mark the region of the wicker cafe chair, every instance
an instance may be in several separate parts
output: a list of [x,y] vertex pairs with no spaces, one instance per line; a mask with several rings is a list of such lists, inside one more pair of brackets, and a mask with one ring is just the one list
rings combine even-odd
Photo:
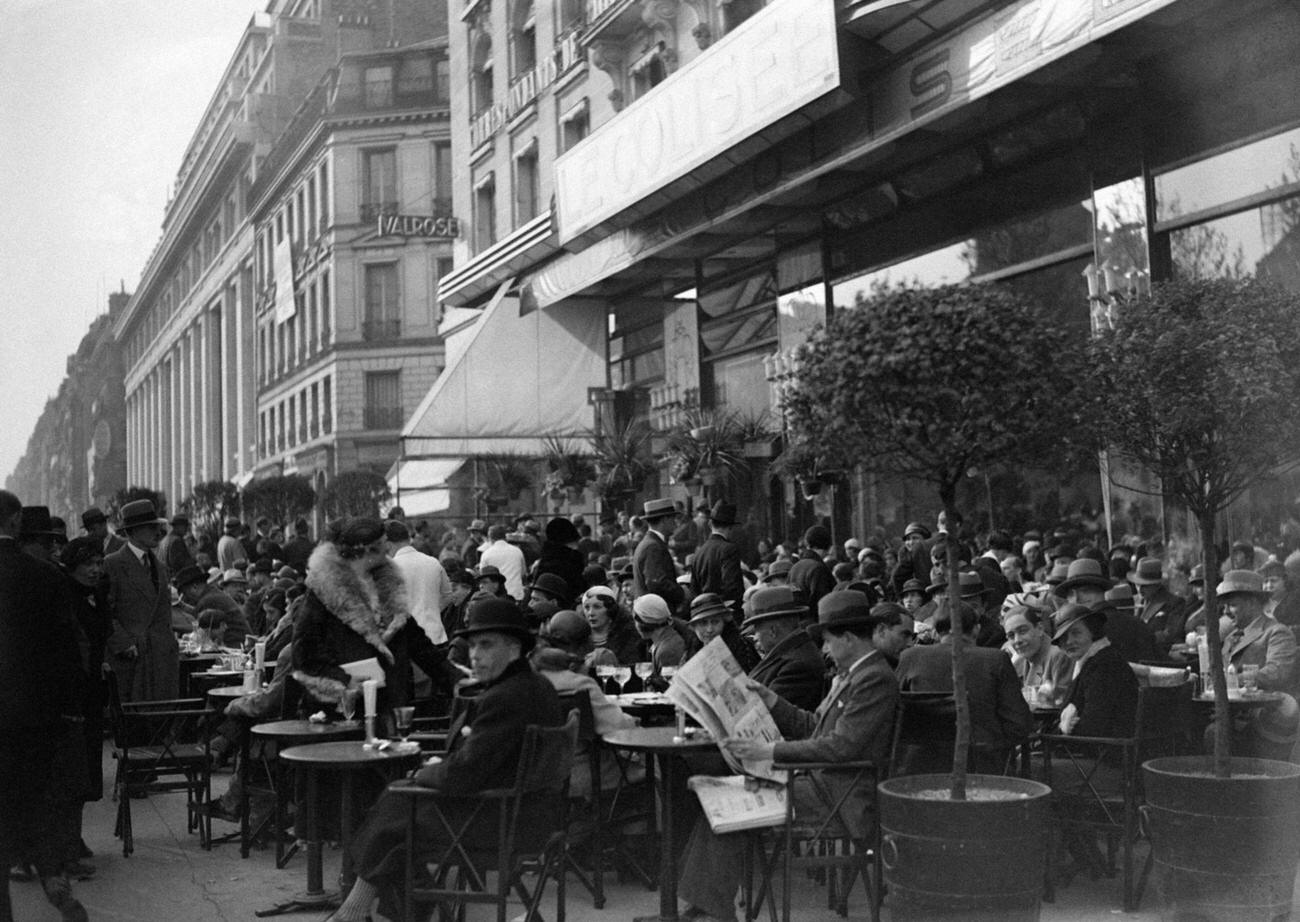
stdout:
[[134,849],[131,804],[133,798],[156,792],[184,790],[186,794],[187,831],[199,831],[201,845],[207,850],[211,843],[209,738],[207,728],[215,713],[202,698],[122,702],[115,682],[109,682],[109,706],[116,764],[114,795],[117,801],[115,835],[122,839],[124,857],[129,857]]
[[[751,834],[752,851],[757,853],[761,867],[761,882],[756,894],[753,887],[753,866],[747,854],[748,870],[744,878],[746,922],[756,919],[766,899],[772,922],[776,920],[774,897],[769,890],[777,862],[782,861],[782,921],[790,922],[792,873],[795,866],[829,872],[828,905],[842,917],[847,916],[847,902],[854,880],[860,876],[866,889],[872,922],[880,922],[882,876],[879,816],[876,789],[881,774],[875,763],[867,761],[825,763],[776,763],[773,768],[787,772],[785,823],[769,831],[759,830]],[[844,793],[821,818],[801,818],[794,813],[794,787],[797,778],[810,776],[815,772],[849,773],[852,777]],[[863,838],[852,836],[845,821],[848,795],[857,790],[868,791],[867,824],[868,834]],[[772,841],[770,849],[762,844],[770,831]]]
[[[556,922],[564,922],[567,846],[567,790],[579,729],[579,715],[572,710],[564,726],[549,728],[530,726],[526,729],[515,781],[511,788],[486,790],[467,797],[451,797],[409,781],[394,782],[387,790],[412,799],[407,823],[403,903],[406,922],[418,919],[417,904],[437,903],[444,911],[476,903],[494,903],[498,922],[505,922],[512,891],[525,903],[524,922],[535,921],[548,879],[556,883]],[[521,817],[526,802],[540,798],[555,798],[561,810],[561,822],[547,836],[521,836]],[[418,808],[425,803],[431,804],[441,838],[433,853],[417,853],[416,834]],[[465,840],[467,833],[490,818],[496,812],[496,848],[479,850]],[[533,872],[538,878],[530,891],[523,878]],[[449,806],[461,807],[460,815],[443,809]],[[495,871],[495,887],[489,887],[489,875]]]
[[[1149,759],[1176,753],[1185,734],[1186,721],[1190,708],[1193,685],[1190,681],[1171,687],[1140,686],[1134,734],[1130,737],[1086,737],[1056,734],[1042,734],[1044,781],[1052,785],[1058,825],[1054,838],[1064,835],[1103,833],[1107,840],[1106,873],[1114,876],[1117,845],[1122,852],[1123,874],[1123,904],[1126,911],[1137,911],[1151,866],[1151,855],[1146,858],[1140,876],[1135,877],[1134,847],[1141,834],[1138,811],[1143,802],[1140,765]],[[1048,897],[1052,895],[1054,884],[1053,849],[1048,854]],[[1053,763],[1061,766],[1054,774]]]

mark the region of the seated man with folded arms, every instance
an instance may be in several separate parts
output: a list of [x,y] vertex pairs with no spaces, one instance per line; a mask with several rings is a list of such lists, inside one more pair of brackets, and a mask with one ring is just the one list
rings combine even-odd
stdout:
[[[873,639],[887,630],[881,618],[872,614],[866,594],[848,590],[826,594],[818,604],[819,623],[807,629],[834,663],[838,672],[829,692],[813,712],[797,708],[757,682],[748,679],[748,686],[766,702],[785,740],[774,743],[729,739],[721,743],[738,759],[774,759],[778,762],[843,762],[867,760],[883,765],[888,754],[898,693],[896,678]],[[687,903],[686,918],[701,920],[735,920],[735,897],[741,883],[746,838],[745,833],[715,834],[702,816],[696,823],[682,861],[679,894]],[[794,788],[794,810],[798,817],[814,819],[827,814],[854,779],[854,774],[827,771],[813,779],[802,775]],[[853,837],[866,837],[871,821],[866,815],[868,791],[853,791],[845,803],[841,813]]]

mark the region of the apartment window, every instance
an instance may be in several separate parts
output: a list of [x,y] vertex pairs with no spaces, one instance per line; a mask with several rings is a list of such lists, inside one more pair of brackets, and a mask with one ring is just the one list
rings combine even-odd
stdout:
[[367,341],[384,341],[398,338],[400,334],[400,307],[398,287],[398,268],[396,263],[368,265],[364,266],[365,280],[365,310],[363,324],[363,338]]
[[537,58],[536,43],[535,13],[533,0],[515,0],[512,11],[511,24],[512,61],[511,78],[515,79],[531,70],[535,67]]
[[721,6],[723,19],[724,34],[731,31],[763,7],[765,0],[731,0]]
[[317,288],[316,284],[309,284],[306,289],[307,309],[307,315],[304,330],[305,339],[304,348],[304,356],[315,352],[318,347],[318,307]]
[[366,108],[379,108],[393,106],[393,88],[394,69],[391,65],[367,67],[364,74],[364,96]]
[[327,434],[333,430],[332,398],[331,389],[332,378],[328,376],[323,379],[322,388],[322,415],[321,419],[322,431]]
[[583,97],[560,114],[560,145],[561,153],[566,152],[587,136],[589,132],[589,102],[587,98]]
[[258,447],[259,457],[264,458],[268,455],[267,438],[268,429],[267,424],[267,415],[264,410],[259,416],[259,434]]
[[294,398],[290,397],[288,401],[288,410],[287,435],[288,447],[292,448],[298,444],[297,409],[297,402]]
[[401,65],[398,88],[398,95],[404,97],[416,96],[423,97],[431,93],[434,89],[434,79],[433,74],[434,64],[432,56],[420,56],[406,59]]
[[310,433],[310,438],[317,438],[320,434],[319,382],[313,382],[310,388],[311,398]]
[[364,224],[374,221],[378,215],[397,213],[396,152],[393,148],[363,151],[363,182],[361,210],[361,219]]
[[632,79],[634,98],[639,98],[666,78],[668,74],[665,59],[666,45],[661,41],[651,46],[629,69]]
[[331,318],[331,301],[330,274],[328,270],[322,272],[319,280],[320,290],[320,344],[322,349],[326,348],[330,340]]
[[494,91],[492,49],[491,37],[487,33],[482,33],[475,44],[471,62],[471,70],[470,79],[472,112],[477,113],[492,105]]
[[515,158],[515,226],[521,226],[537,216],[539,209],[539,172],[536,140],[532,140]]
[[450,215],[453,209],[452,200],[453,179],[451,146],[450,142],[435,142],[433,146],[434,168],[434,186],[433,213]]
[[450,100],[450,65],[447,57],[440,57],[435,60],[434,72],[435,80],[434,90],[435,94],[435,103],[446,105]]
[[403,421],[400,393],[400,371],[390,372],[370,372],[365,375],[365,394],[364,423],[365,429],[399,429]]
[[317,185],[315,176],[311,175],[308,179],[306,188],[307,214],[307,220],[306,225],[307,229],[306,238],[313,239],[319,234],[319,227],[317,217]]
[[556,33],[562,33],[582,27],[585,23],[585,0],[561,0],[557,5],[559,13],[559,26]]
[[319,201],[320,223],[320,232],[323,233],[329,225],[329,196],[328,173],[328,162],[322,162],[319,169]]
[[303,242],[306,238],[306,188],[300,187],[297,192],[296,197],[296,238],[299,243]]
[[299,442],[304,443],[309,440],[307,409],[307,392],[305,388],[299,392],[298,399],[298,422]]
[[490,173],[475,186],[473,203],[474,245],[476,253],[492,245],[496,239],[495,214],[495,189],[494,174]]

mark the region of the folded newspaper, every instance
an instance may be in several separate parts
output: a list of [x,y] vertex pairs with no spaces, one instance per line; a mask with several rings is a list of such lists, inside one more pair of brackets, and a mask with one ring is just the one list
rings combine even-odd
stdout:
[[[720,741],[733,738],[774,742],[783,739],[762,699],[744,684],[744,673],[722,639],[716,637],[676,671],[667,690],[668,697]],[[730,767],[739,773],[783,784],[786,773],[773,770],[771,759],[759,761],[749,760],[741,762],[720,745],[721,752]]]
[[786,817],[785,788],[741,776],[692,776],[687,783],[690,789],[696,793],[705,816],[716,834],[781,825]]

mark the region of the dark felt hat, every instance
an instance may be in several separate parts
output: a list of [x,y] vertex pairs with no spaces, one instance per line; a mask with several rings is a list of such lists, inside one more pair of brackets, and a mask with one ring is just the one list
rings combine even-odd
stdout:
[[92,506],[84,511],[81,516],[81,521],[84,528],[88,529],[93,525],[108,521],[105,514],[98,506]]
[[694,598],[690,605],[690,618],[688,623],[693,624],[703,619],[717,616],[730,617],[731,610],[717,593],[703,593]]
[[493,565],[485,565],[480,567],[476,574],[476,581],[488,578],[499,580],[504,583],[505,579],[499,568]]
[[19,539],[62,536],[67,537],[65,533],[55,528],[47,506],[24,506],[21,510]]
[[182,568],[173,579],[173,584],[178,591],[182,591],[188,586],[197,582],[207,583],[208,575],[199,567],[195,565],[189,565]]
[[550,572],[538,574],[533,582],[532,587],[533,593],[542,592],[554,599],[561,601],[567,601],[571,595],[571,591],[567,581],[557,574]]
[[1053,642],[1061,640],[1071,627],[1079,621],[1091,615],[1099,616],[1104,622],[1107,615],[1107,609],[1113,607],[1108,603],[1103,602],[1097,605],[1091,606],[1074,603],[1068,603],[1057,610],[1054,614],[1052,622],[1052,638]]
[[1145,557],[1139,560],[1135,568],[1127,574],[1127,580],[1135,585],[1155,585],[1163,582],[1162,561],[1155,557]]
[[931,536],[929,529],[919,522],[911,522],[906,525],[903,535],[904,539],[913,534],[917,534],[923,539],[929,539]]
[[469,607],[465,626],[454,633],[458,637],[466,637],[483,632],[498,632],[519,638],[531,650],[533,637],[518,606],[513,600],[493,597],[472,602]]
[[784,558],[776,561],[769,565],[767,572],[767,578],[780,577],[788,577],[792,568],[792,564],[790,560]]
[[900,595],[904,595],[908,593],[915,592],[928,596],[929,592],[928,587],[920,580],[914,578],[906,580],[902,587]]
[[787,586],[774,586],[757,589],[750,598],[749,604],[752,612],[743,622],[744,628],[765,620],[781,617],[798,617],[807,613],[807,606],[797,602],[791,589]]
[[853,590],[833,591],[822,597],[818,605],[818,623],[809,627],[807,632],[820,644],[824,631],[865,626],[871,619],[871,601],[864,593]]
[[1088,558],[1076,559],[1069,564],[1065,574],[1065,579],[1054,587],[1054,594],[1063,598],[1071,589],[1078,587],[1091,587],[1103,590],[1110,589],[1113,585],[1113,581],[1105,576],[1102,565],[1099,561]]
[[712,507],[710,514],[710,521],[715,525],[724,527],[736,524],[737,518],[737,510],[735,505],[724,500],[719,500]]
[[561,544],[567,544],[579,541],[580,537],[577,528],[570,519],[562,517],[551,518],[545,527],[545,538],[549,541]]

